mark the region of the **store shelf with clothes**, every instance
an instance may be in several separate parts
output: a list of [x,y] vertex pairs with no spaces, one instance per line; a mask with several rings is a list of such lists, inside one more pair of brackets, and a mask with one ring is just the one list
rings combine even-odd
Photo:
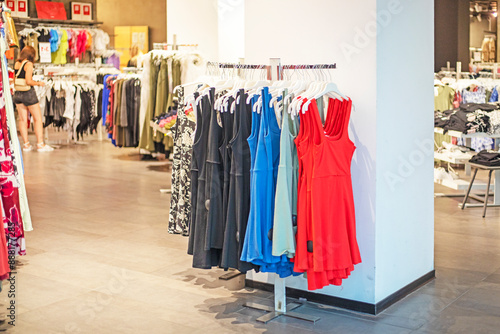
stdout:
[[173,88],[181,84],[193,81],[200,75],[204,75],[206,68],[206,62],[202,56],[196,51],[179,51],[173,50],[169,51],[153,50],[137,59],[139,66],[144,68],[142,75],[142,84],[140,110],[140,139],[139,146],[141,154],[162,153],[167,153],[171,151],[173,144],[171,138],[167,137],[160,133],[155,133],[150,125],[150,121],[170,112],[174,99]]
[[[450,126],[449,121],[456,127],[451,129],[466,133],[479,132],[494,133],[494,126],[490,128],[489,124],[485,124],[481,125],[482,121],[489,122],[489,115],[483,115],[480,111],[483,105],[485,109],[482,111],[491,112],[499,107],[485,104],[499,102],[500,80],[481,76],[476,79],[458,79],[447,77],[440,80],[435,80],[434,86],[435,94],[435,107],[437,123],[442,123],[438,120],[442,118],[445,125],[436,127],[441,127],[446,128]],[[475,150],[479,152],[483,149],[493,149],[495,144],[493,139],[484,136],[475,138],[470,143]],[[465,144],[465,142],[454,140],[450,141],[455,144]],[[476,117],[474,119],[467,121],[467,118]],[[491,116],[497,116],[495,111]],[[471,125],[467,126],[470,121]],[[451,121],[447,118],[451,117]]]
[[81,61],[87,52],[89,53],[88,61],[92,61],[96,57],[102,57],[106,50],[110,41],[109,35],[102,30],[94,27],[82,27],[70,25],[52,24],[42,24],[34,28],[29,27],[24,29],[19,32],[20,40],[20,50],[26,45],[32,45],[38,52],[38,43],[43,42],[50,43],[51,53],[51,59],[53,64],[65,64],[68,62],[73,62],[77,59]]

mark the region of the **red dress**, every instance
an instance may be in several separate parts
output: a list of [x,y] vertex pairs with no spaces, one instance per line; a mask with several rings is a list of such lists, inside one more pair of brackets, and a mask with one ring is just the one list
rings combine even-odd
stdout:
[[295,270],[301,272],[307,271],[308,285],[309,290],[319,289],[330,284],[341,285],[343,279],[348,277],[356,264],[361,262],[359,251],[356,239],[355,221],[350,166],[355,147],[348,137],[347,132],[352,101],[348,100],[341,101],[330,99],[325,127],[323,128],[315,99],[311,102],[306,112],[301,114],[301,127],[296,142],[299,158],[299,174],[297,236],[297,245],[295,263]]

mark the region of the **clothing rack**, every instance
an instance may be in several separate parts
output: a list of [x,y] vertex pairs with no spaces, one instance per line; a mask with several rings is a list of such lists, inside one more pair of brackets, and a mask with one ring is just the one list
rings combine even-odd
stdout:
[[171,43],[153,43],[153,49],[156,50],[169,50],[170,45],[172,48],[172,50],[178,50],[173,48],[176,46],[179,47],[191,47],[196,48],[200,45],[196,44],[181,44],[175,45]]
[[[274,285],[274,307],[252,302],[245,302],[243,306],[262,311],[269,312],[256,320],[262,323],[267,323],[279,317],[284,316],[290,317],[315,323],[321,318],[300,313],[295,311],[304,304],[301,302],[296,302],[287,305],[286,296],[286,279],[280,277],[275,274]],[[241,70],[267,70],[267,78],[271,83],[278,80],[283,80],[283,76],[284,70],[325,70],[336,69],[336,64],[313,64],[291,65],[281,65],[281,58],[271,58],[268,64],[254,64],[232,63],[207,62],[207,72],[210,73],[215,69],[220,69],[224,70],[228,69]],[[227,279],[242,274],[235,271],[220,277],[220,279]],[[179,98],[181,103],[184,94],[180,94]],[[178,88],[184,89],[183,85]]]
[[168,47],[171,46],[172,48],[172,50],[178,50],[178,48],[179,46],[184,47],[190,47],[197,48],[198,46],[198,44],[177,44],[177,35],[175,34],[173,34],[173,43],[153,43],[153,49],[156,50],[168,50]]
[[[302,306],[302,303],[292,303],[287,305],[286,298],[286,280],[275,274],[274,287],[274,308],[264,305],[258,303],[250,302],[245,303],[244,306],[254,309],[266,311],[269,312],[257,319],[258,322],[267,323],[279,317],[284,316],[290,317],[307,321],[314,323],[320,319],[319,317],[311,316],[295,312],[293,311]],[[283,69],[296,69],[300,66],[301,69],[332,69],[336,68],[336,64],[324,64],[322,68],[318,68],[319,65],[281,65],[281,61],[280,58],[270,58],[270,65],[266,65],[268,68],[268,78],[271,82],[283,79]],[[257,68],[262,68],[263,65],[249,65],[252,66],[260,66]]]
[[41,23],[43,24],[39,24],[36,28],[33,29],[40,28],[49,27],[53,28],[72,29],[84,29],[86,30],[97,29],[96,27],[81,25],[69,25],[59,24],[45,23]]

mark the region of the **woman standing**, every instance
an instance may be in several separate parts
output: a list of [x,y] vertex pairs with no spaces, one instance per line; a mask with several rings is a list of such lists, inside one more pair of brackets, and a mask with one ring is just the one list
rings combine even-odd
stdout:
[[35,49],[30,46],[26,46],[21,52],[15,64],[16,75],[15,76],[15,92],[13,100],[17,107],[19,115],[19,127],[22,138],[24,142],[23,147],[23,151],[31,151],[32,147],[28,138],[28,111],[33,116],[35,133],[37,140],[37,152],[44,152],[53,151],[53,148],[43,142],[43,124],[40,106],[35,90],[33,86],[44,86],[43,82],[33,81],[33,64],[36,53]]

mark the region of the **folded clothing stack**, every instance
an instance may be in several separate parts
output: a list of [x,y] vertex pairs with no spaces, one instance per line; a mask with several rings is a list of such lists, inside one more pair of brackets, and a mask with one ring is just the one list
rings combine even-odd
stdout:
[[493,167],[500,166],[500,153],[498,152],[483,150],[470,159],[469,162],[486,166]]

